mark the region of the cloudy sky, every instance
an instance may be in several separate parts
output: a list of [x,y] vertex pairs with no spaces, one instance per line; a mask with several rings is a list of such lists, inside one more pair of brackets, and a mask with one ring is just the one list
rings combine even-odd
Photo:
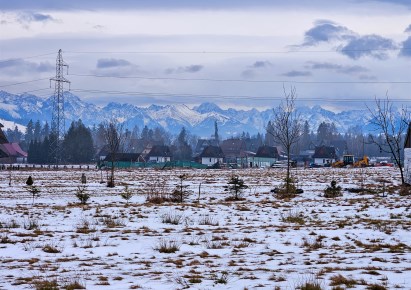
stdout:
[[53,93],[48,79],[54,75],[57,52],[62,48],[64,61],[69,65],[68,75],[73,93],[88,101],[103,105],[111,101],[132,103],[141,106],[152,104],[182,103],[192,106],[209,100],[224,107],[263,108],[275,106],[291,85],[296,87],[299,104],[319,105],[336,110],[357,107],[365,107],[365,103],[387,95],[396,102],[410,105],[411,75],[411,0],[361,0],[331,1],[327,0],[249,1],[242,0],[172,1],[165,0],[133,1],[129,0],[117,1],[90,0],[86,1],[60,1],[0,0],[0,89],[14,93],[30,92],[45,97]]

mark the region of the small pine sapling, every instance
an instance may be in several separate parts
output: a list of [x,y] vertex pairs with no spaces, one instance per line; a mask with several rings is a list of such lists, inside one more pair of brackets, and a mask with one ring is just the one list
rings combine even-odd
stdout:
[[224,186],[225,190],[230,192],[232,196],[229,198],[227,199],[230,200],[241,200],[242,198],[243,190],[248,188],[248,186],[244,184],[244,180],[239,178],[238,176],[232,176],[229,181],[228,181],[226,186]]
[[132,190],[129,189],[128,185],[125,185],[124,187],[124,191],[120,193],[120,196],[124,199],[125,199],[127,204],[128,204],[130,199],[131,199],[134,194],[132,191]]
[[172,193],[172,200],[175,202],[182,202],[190,195],[190,191],[186,188],[190,185],[185,185],[184,182],[188,177],[188,175],[186,174],[182,174],[178,176],[179,180],[179,182],[176,186],[176,187]]
[[30,186],[34,185],[32,184],[34,183],[32,178],[31,175],[30,175],[27,180],[26,183],[26,185]]
[[337,182],[334,180],[332,180],[330,184],[324,191],[324,197],[328,198],[332,198],[340,196],[342,196],[341,187],[339,186],[337,186]]
[[79,187],[78,185],[75,195],[79,200],[82,205],[86,205],[89,198],[90,198],[90,194],[88,193],[87,192],[87,186],[85,185],[80,185]]
[[275,193],[277,198],[284,199],[294,198],[297,194],[299,194],[303,193],[303,190],[296,187],[294,178],[289,178],[284,179],[284,183],[280,184],[280,186],[275,188],[271,191],[271,192]]

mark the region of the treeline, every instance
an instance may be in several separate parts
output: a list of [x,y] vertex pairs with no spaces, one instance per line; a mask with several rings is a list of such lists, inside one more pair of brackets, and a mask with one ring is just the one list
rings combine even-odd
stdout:
[[[95,151],[91,131],[83,124],[81,120],[74,122],[72,122],[69,129],[62,140],[63,156],[63,162],[72,163],[89,163],[95,158]],[[52,144],[55,144],[56,140],[55,141],[56,135],[50,134],[43,137],[37,136],[41,138],[31,140],[28,147],[28,163],[46,164],[51,163],[55,163],[56,159],[55,152],[52,148]]]
[[[358,156],[365,154],[371,156],[380,156],[384,154],[377,145],[369,141],[373,139],[378,140],[380,136],[364,135],[360,127],[352,127],[344,134],[339,133],[333,123],[323,122],[313,131],[309,123],[305,121],[301,137],[298,144],[293,149],[293,155],[305,150],[312,150],[319,145],[326,145],[339,147],[341,154],[348,153]],[[141,153],[149,145],[165,145],[169,146],[174,158],[180,160],[191,160],[198,138],[183,127],[178,135],[174,136],[162,128],[149,128],[145,125],[141,130],[137,125],[131,129],[125,128],[124,141],[120,149],[121,152]],[[106,145],[104,122],[89,128],[84,125],[81,120],[77,121],[72,122],[62,142],[63,152],[63,162],[72,163],[87,163],[95,160],[97,152]],[[55,157],[50,149],[53,138],[49,124],[30,120],[27,125],[25,134],[16,127],[13,131],[9,129],[5,132],[10,142],[19,142],[22,148],[29,153],[28,162],[41,164],[54,163]],[[259,146],[263,145],[276,146],[271,134],[263,134],[259,133],[251,136],[248,132],[244,132],[232,138],[244,139],[248,145],[247,150],[256,152]],[[219,138],[216,124],[215,133],[211,138]],[[270,123],[266,128],[271,128]]]

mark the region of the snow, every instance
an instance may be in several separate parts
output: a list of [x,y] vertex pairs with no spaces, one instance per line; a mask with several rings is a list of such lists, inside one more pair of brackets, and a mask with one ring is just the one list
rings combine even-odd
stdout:
[[0,123],[5,127],[1,129],[4,131],[6,131],[8,129],[14,130],[16,126],[20,132],[25,132],[27,127],[14,122],[5,120],[4,119],[0,119]]
[[[387,289],[409,289],[411,278],[409,274],[411,258],[411,228],[410,198],[391,193],[384,197],[377,193],[365,195],[344,192],[342,197],[327,199],[320,195],[333,178],[342,188],[364,187],[375,190],[381,190],[380,178],[390,180],[385,184],[389,190],[394,190],[400,180],[396,168],[334,169],[293,169],[292,173],[298,180],[298,186],[304,189],[304,194],[290,200],[278,199],[269,191],[282,182],[286,172],[281,169],[211,170],[176,169],[172,170],[116,170],[117,187],[109,188],[99,182],[106,172],[81,168],[53,170],[43,168],[12,171],[12,186],[8,185],[9,171],[0,171],[0,289],[31,289],[35,280],[56,280],[61,286],[67,281],[79,280],[88,289],[182,289],[185,285],[193,289],[274,289],[277,285],[281,289],[294,289],[302,282],[317,279],[325,289],[331,289],[331,281],[337,274],[356,281],[350,289],[366,289],[367,284],[387,285]],[[147,203],[144,191],[171,192],[178,182],[178,175],[189,174],[186,183],[192,192],[186,203]],[[245,192],[243,201],[225,201],[228,194],[223,189],[232,174],[238,174],[249,187]],[[87,191],[92,195],[87,206],[81,206],[74,195],[83,172],[88,179]],[[161,253],[155,249],[161,241],[174,241],[181,247],[174,253]],[[24,183],[30,174],[41,192],[34,202]],[[135,194],[128,205],[120,196],[126,184]],[[164,215],[181,216],[179,224],[163,223]],[[38,229],[26,229],[30,221],[38,225]],[[45,252],[46,246],[57,249],[56,253]],[[200,183],[201,187],[200,202],[196,204]],[[300,222],[291,221],[286,218],[299,218]]]
[[154,119],[160,122],[163,120],[166,120],[170,118],[186,123],[193,125],[197,124],[205,118],[201,114],[189,108],[185,105],[167,105],[158,110],[149,111],[149,115]]

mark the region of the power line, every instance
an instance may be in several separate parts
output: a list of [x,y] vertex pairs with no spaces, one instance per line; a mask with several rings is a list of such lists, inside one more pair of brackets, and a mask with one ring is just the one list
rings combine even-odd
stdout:
[[2,60],[0,60],[0,63],[12,62],[15,61],[29,59],[45,56],[51,55],[56,53],[46,53],[44,54],[43,54],[31,56],[17,58],[13,58]]
[[221,82],[234,82],[257,83],[285,83],[308,84],[411,84],[411,81],[308,81],[286,80],[255,80],[233,79],[221,79],[199,78],[187,78],[165,77],[154,77],[132,76],[110,76],[104,75],[82,74],[70,74],[70,76],[87,77],[106,78],[129,79],[159,80],[165,80],[188,81],[198,81]]
[[0,87],[5,87],[19,85],[29,83],[40,81],[48,79],[47,80],[50,78],[40,78],[42,79],[38,79],[27,81],[15,83],[5,85],[1,85]]
[[[163,97],[178,97],[195,98],[222,99],[255,100],[273,100],[271,101],[283,100],[283,97],[271,97],[273,96],[262,97],[247,95],[230,95],[208,94],[190,94],[172,93],[150,92],[145,92],[127,91],[129,92],[119,91],[100,90],[94,89],[83,89],[80,88],[76,89],[71,89],[71,91],[76,92],[80,92],[94,94],[121,95],[126,96],[140,96]],[[326,97],[316,97],[314,98],[299,98],[298,101],[325,101],[329,103],[343,103],[352,102],[357,103],[375,101],[374,99],[365,100],[359,98],[355,99],[349,98],[344,98],[334,99]],[[40,91],[50,90],[50,88],[43,88],[34,90],[26,91],[19,93],[13,93],[16,95],[21,95],[26,93],[30,93]],[[395,102],[411,102],[411,99],[390,99],[390,101]],[[49,97],[53,94],[43,94],[35,96],[42,97]],[[174,103],[182,103],[176,100],[169,100],[169,102]]]
[[405,47],[394,47],[392,48],[380,48],[358,49],[343,49],[321,50],[297,50],[269,51],[214,51],[210,50],[210,51],[205,50],[195,51],[138,51],[65,51],[65,53],[70,54],[272,54],[305,53],[324,53],[347,52],[359,52],[382,51],[390,51],[407,50],[411,50],[411,48]]
[[[208,94],[192,94],[172,93],[150,92],[132,92],[114,91],[91,89],[73,89],[72,87],[71,91],[76,92],[80,92],[96,94],[118,95],[133,96],[141,96],[164,97],[172,97],[205,98],[228,99],[255,100],[283,100],[283,97],[259,97],[248,95],[230,95]],[[357,98],[357,99],[346,98],[332,99],[325,97],[317,97],[315,98],[299,98],[299,100],[304,101],[316,101],[339,102],[366,102],[367,100]],[[411,100],[405,99],[390,99],[390,101],[401,102],[411,102]],[[375,101],[371,99],[367,101]]]

